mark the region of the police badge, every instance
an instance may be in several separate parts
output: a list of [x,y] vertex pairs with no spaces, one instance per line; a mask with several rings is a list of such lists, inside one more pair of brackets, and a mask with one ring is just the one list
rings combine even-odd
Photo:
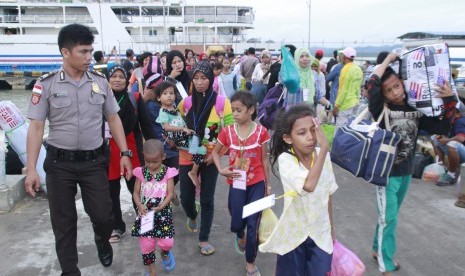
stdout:
[[96,94],[100,93],[99,92],[99,87],[97,83],[95,82],[93,82],[92,85],[92,92]]

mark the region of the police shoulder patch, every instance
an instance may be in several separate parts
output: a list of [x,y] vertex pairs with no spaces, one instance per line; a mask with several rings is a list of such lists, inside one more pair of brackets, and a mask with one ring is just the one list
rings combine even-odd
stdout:
[[56,71],[52,71],[48,73],[44,74],[41,76],[39,78],[40,81],[47,79],[47,78],[52,76],[56,74],[59,70],[54,70]]
[[102,73],[98,71],[94,70],[89,70],[89,72],[91,72],[93,74],[106,79],[106,76]]

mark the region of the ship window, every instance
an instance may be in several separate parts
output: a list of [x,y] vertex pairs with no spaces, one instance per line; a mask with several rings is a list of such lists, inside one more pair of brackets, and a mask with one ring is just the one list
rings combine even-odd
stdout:
[[152,36],[157,36],[157,30],[149,30],[149,35]]
[[4,34],[7,35],[16,35],[17,33],[17,29],[15,28],[5,28],[4,30]]

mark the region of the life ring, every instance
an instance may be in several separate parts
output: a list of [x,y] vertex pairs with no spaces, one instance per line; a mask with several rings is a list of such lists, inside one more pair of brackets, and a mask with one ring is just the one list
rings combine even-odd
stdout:
[[[17,154],[24,166],[27,164],[27,154],[26,147],[28,124],[23,116],[16,106],[11,101],[0,101],[0,128],[4,130],[6,139],[9,144]],[[45,148],[42,144],[41,147],[38,158],[36,168],[40,181],[41,187],[46,193],[46,174],[43,168],[44,161],[46,156],[46,152]]]

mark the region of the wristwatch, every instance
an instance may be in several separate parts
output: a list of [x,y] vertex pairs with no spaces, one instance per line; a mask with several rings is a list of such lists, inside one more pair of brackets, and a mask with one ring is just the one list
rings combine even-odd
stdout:
[[128,157],[132,157],[133,155],[133,154],[131,150],[126,150],[128,151],[123,151],[120,153],[120,157],[126,156]]

